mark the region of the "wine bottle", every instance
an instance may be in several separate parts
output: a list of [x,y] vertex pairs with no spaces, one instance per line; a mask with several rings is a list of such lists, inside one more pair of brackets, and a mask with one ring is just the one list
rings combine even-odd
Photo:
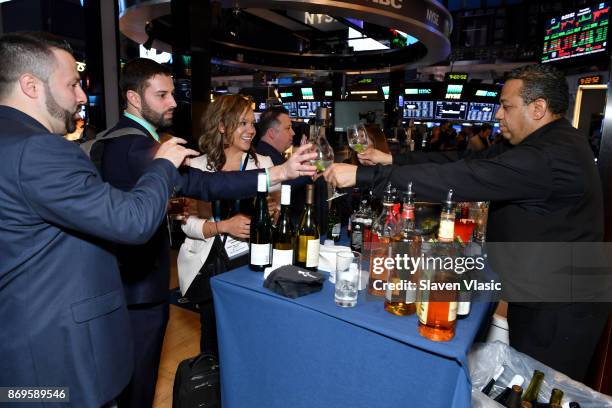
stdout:
[[481,391],[486,395],[490,395],[491,389],[492,391],[493,386],[505,370],[505,368],[502,364],[496,371],[493,376],[482,389]]
[[521,396],[523,392],[523,390],[521,386],[517,385],[513,385],[511,389],[511,391],[505,404],[503,405],[507,408],[521,408]]
[[561,405],[564,393],[563,391],[557,388],[553,388],[551,394],[549,401],[550,404],[556,404]]
[[316,270],[318,266],[320,241],[319,230],[313,208],[314,197],[313,184],[307,184],[306,204],[300,218],[297,234],[295,248],[295,265],[311,270]]
[[551,394],[550,398],[548,403],[543,403],[533,402],[533,408],[555,408],[561,406],[564,393],[563,391],[557,388],[553,388]]
[[494,398],[495,401],[500,403],[500,404],[504,405],[508,398],[511,392],[514,385],[519,385],[520,387],[524,383],[524,379],[523,377],[519,375],[515,375],[512,379],[507,387],[498,395]]
[[327,239],[331,239],[335,242],[339,242],[341,230],[341,225],[340,218],[337,207],[337,200],[333,199],[335,200],[331,200],[327,223],[328,223],[327,230]]
[[258,190],[255,205],[255,212],[251,220],[250,229],[250,261],[249,268],[254,271],[262,271],[271,265],[272,223],[268,212],[267,199],[267,177],[265,173],[260,173],[258,176]]
[[532,378],[522,398],[523,400],[531,402],[537,402],[538,396],[544,377],[544,373],[538,370],[534,370]]
[[294,250],[293,237],[294,229],[290,214],[290,209],[291,185],[281,185],[281,210],[280,215],[273,233],[273,247],[272,252],[273,262],[275,266],[292,265],[294,261]]

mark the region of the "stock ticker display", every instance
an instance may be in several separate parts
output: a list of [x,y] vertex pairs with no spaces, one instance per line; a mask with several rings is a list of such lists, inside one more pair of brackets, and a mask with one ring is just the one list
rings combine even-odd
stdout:
[[609,2],[602,2],[592,7],[584,8],[564,15],[559,18],[554,18],[548,21],[544,40],[542,62],[549,62],[602,52],[607,49],[607,35],[609,19]]
[[429,119],[434,117],[433,106],[434,101],[404,101],[404,118],[417,119]]

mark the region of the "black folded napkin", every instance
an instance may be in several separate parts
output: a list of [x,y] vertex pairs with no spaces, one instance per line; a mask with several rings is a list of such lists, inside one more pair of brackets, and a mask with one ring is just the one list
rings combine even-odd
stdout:
[[271,272],[264,282],[264,286],[274,292],[286,297],[294,299],[308,294],[320,291],[323,285],[324,279],[323,275],[318,272],[309,271],[292,265],[284,265]]

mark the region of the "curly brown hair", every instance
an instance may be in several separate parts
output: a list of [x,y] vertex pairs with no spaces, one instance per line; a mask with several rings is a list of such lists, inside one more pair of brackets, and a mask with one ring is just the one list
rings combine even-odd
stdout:
[[[253,101],[251,97],[239,94],[225,95],[215,97],[215,100],[208,105],[202,117],[201,126],[203,132],[199,139],[199,147],[201,152],[207,155],[208,162],[207,169],[216,171],[222,169],[226,162],[225,148],[230,145],[234,131],[238,128],[241,116],[245,111],[252,108]],[[259,165],[253,144],[250,145],[249,152],[250,156],[257,166]],[[219,130],[220,123],[226,128],[223,134]]]

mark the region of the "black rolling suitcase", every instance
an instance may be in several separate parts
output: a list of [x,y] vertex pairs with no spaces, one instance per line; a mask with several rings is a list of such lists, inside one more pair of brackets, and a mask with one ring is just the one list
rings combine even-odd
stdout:
[[178,366],[176,373],[173,390],[173,408],[221,408],[220,392],[219,367],[217,358],[213,354],[203,353],[195,357],[184,360]]

